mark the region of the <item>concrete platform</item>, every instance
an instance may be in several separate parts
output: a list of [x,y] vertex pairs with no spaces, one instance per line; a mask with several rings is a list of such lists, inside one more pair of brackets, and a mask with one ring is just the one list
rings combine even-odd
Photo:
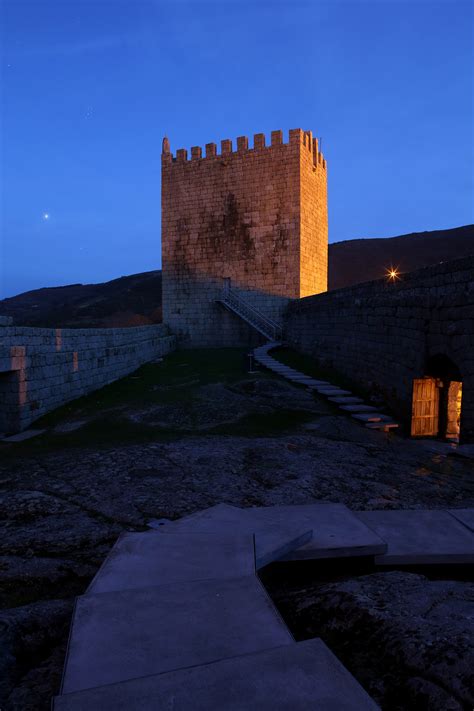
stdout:
[[385,553],[387,549],[385,541],[370,528],[361,523],[360,519],[343,504],[326,503],[295,506],[266,507],[254,510],[261,512],[259,516],[264,520],[277,515],[300,521],[300,525],[307,525],[313,527],[313,537],[308,543],[281,558],[281,560],[309,560],[379,555]]
[[469,509],[449,509],[448,512],[469,529],[474,532],[474,508]]
[[68,693],[216,661],[234,656],[253,653],[281,645],[294,644],[293,639],[256,575],[239,578],[188,582],[141,589],[81,596],[77,599],[67,654],[61,694]]
[[386,541],[388,546],[386,554],[377,557],[375,562],[380,565],[407,564],[463,564],[474,563],[474,533],[447,511],[439,510],[381,510],[376,511],[361,511],[355,512],[358,518]]
[[323,711],[374,711],[379,708],[319,638],[204,665],[138,679],[57,697],[54,703],[54,711],[154,711],[171,709],[175,711],[305,711],[312,709]]
[[296,517],[277,516],[272,520],[260,520],[245,513],[247,511],[254,511],[260,509],[242,509],[225,504],[221,504],[176,521],[169,525],[160,527],[160,533],[172,533],[178,531],[193,533],[210,533],[220,536],[230,534],[239,536],[255,534],[255,548],[256,568],[258,569],[281,558],[285,555],[309,542],[313,534],[312,527],[306,520],[301,521]]
[[[349,557],[367,555],[378,555],[386,552],[387,547],[384,541],[369,528],[343,504],[336,504],[329,502],[321,502],[315,504],[286,506],[256,507],[241,509],[213,507],[202,513],[200,519],[195,518],[196,528],[190,528],[191,521],[188,516],[188,530],[212,530],[217,533],[224,532],[223,524],[227,523],[237,531],[255,532],[258,551],[259,535],[263,535],[267,532],[273,532],[310,529],[314,532],[310,540],[283,553],[273,560],[291,560],[320,559],[336,557]],[[183,528],[187,519],[181,519]]]
[[162,536],[157,530],[143,533],[129,533],[121,535],[91,583],[87,591],[88,594],[141,588],[194,580],[230,578],[255,574],[254,536],[250,534],[231,536],[197,533],[188,534],[176,532],[172,535]]

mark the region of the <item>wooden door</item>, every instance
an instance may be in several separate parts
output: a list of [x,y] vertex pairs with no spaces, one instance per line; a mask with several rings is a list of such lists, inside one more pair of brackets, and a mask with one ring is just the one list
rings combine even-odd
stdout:
[[437,436],[439,428],[439,390],[436,384],[436,379],[432,378],[423,378],[413,380],[412,418],[411,427],[411,436]]

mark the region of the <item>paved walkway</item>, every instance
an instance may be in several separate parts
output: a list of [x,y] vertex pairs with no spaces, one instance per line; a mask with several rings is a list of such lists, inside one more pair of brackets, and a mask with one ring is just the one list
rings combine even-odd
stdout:
[[256,575],[258,568],[274,560],[315,559],[370,555],[381,565],[424,563],[474,563],[474,510],[424,511],[369,511],[353,513],[343,505],[323,502],[309,505],[241,509],[224,503],[172,522],[163,521],[146,533],[127,533],[120,537],[86,592],[76,602],[61,691],[54,703],[55,711],[150,711],[168,707],[177,711],[215,709],[272,711],[339,708],[362,711],[378,707],[320,639],[296,643]]
[[331,402],[337,405],[341,410],[371,429],[376,429],[387,432],[400,426],[389,416],[379,412],[377,408],[370,405],[365,404],[363,400],[353,395],[350,391],[339,388],[326,381],[318,380],[304,374],[282,363],[271,356],[270,351],[282,344],[278,342],[271,342],[254,349],[255,360],[260,364],[296,384],[302,385],[324,396]]

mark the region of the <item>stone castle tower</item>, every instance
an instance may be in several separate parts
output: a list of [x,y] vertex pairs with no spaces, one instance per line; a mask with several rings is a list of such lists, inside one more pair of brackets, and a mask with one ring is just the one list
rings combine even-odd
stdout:
[[207,144],[204,157],[200,147],[192,147],[190,161],[186,149],[177,150],[175,158],[170,151],[168,139],[163,140],[162,167],[162,234],[163,318],[184,346],[232,346],[250,344],[252,329],[234,314],[226,311],[219,302],[225,282],[251,305],[271,319],[280,320],[289,300],[327,291],[328,220],[327,215],[327,180],[326,163],[311,132],[295,129],[289,131],[289,142],[284,144],[282,131],[271,132],[271,145],[266,146],[264,134],[255,134],[253,148],[249,148],[247,137],[238,137],[235,151],[230,140],[222,140],[220,155],[214,143]]

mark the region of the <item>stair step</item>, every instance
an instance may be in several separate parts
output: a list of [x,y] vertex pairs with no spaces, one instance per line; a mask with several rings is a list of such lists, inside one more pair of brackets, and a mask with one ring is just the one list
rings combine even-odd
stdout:
[[373,406],[362,404],[356,404],[342,405],[342,404],[338,406],[340,409],[348,412],[357,413],[367,413],[376,412],[379,410]]
[[338,395],[340,396],[347,395],[351,395],[353,394],[349,391],[343,390],[335,387],[333,388],[332,388],[321,387],[317,388],[318,393],[323,394],[321,395],[334,396]]
[[337,404],[342,404],[346,405],[353,404],[364,404],[364,402],[361,398],[348,396],[341,396],[339,397],[329,397],[328,400]]
[[382,430],[386,432],[391,429],[395,429],[399,427],[399,423],[393,422],[369,422],[365,423],[365,427],[372,429]]
[[367,413],[365,414],[352,414],[351,416],[356,419],[362,422],[368,422],[366,423],[375,422],[392,422],[391,418],[381,413]]
[[292,376],[291,379],[295,381],[304,382],[309,382],[313,384],[315,384],[316,381],[309,377],[299,376]]

